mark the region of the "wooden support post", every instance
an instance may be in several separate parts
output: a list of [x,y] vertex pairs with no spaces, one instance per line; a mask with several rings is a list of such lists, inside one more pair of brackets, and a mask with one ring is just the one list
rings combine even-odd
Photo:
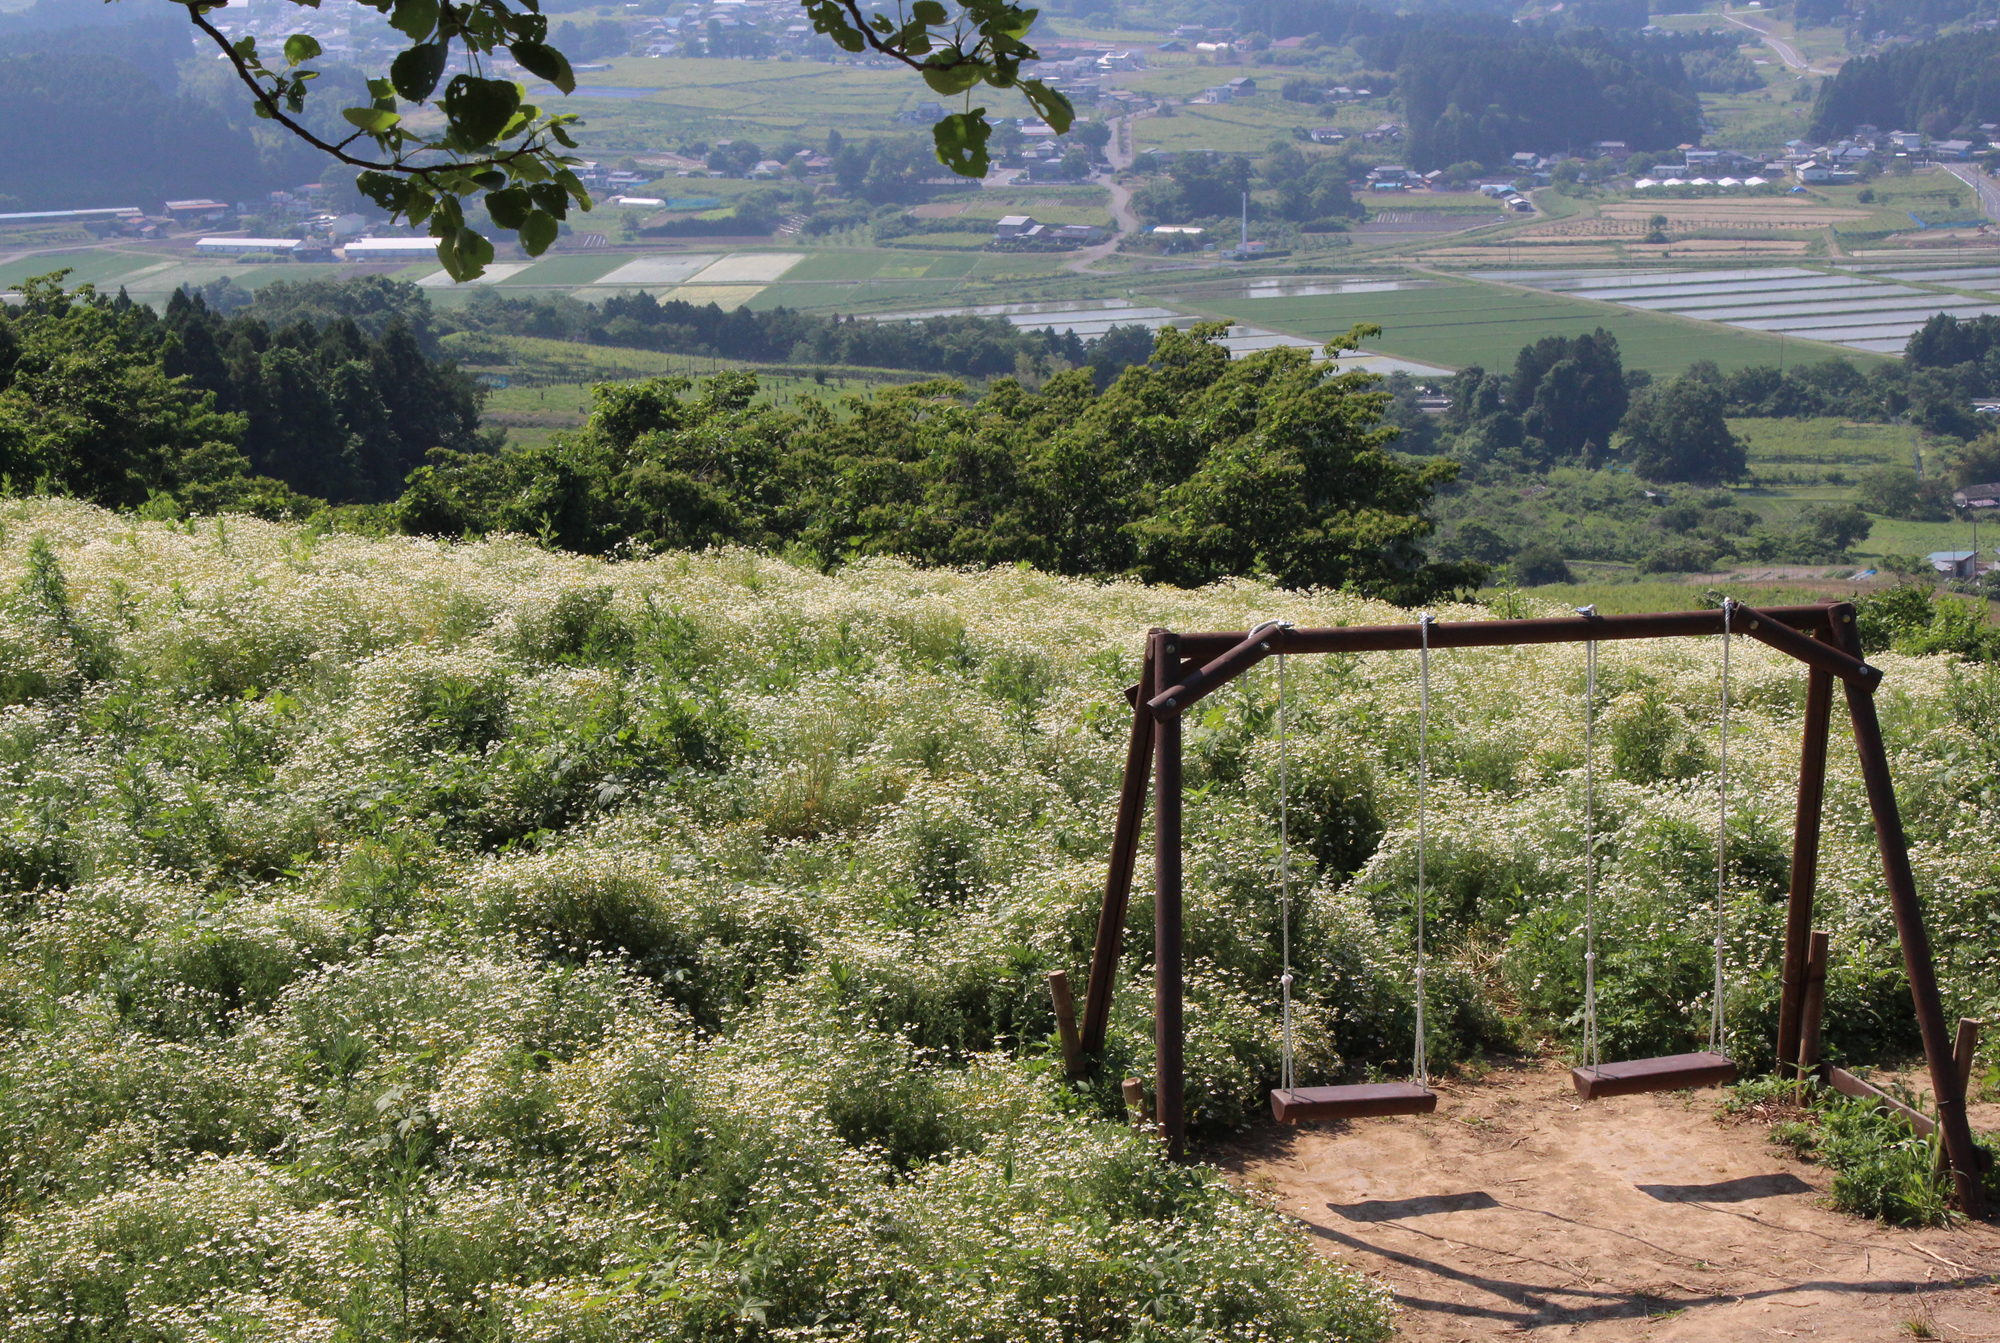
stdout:
[[1883,868],[1929,1068],[1937,1112],[1961,1210],[1970,1217],[1981,1218],[1986,1212],[1978,1156],[1969,1126],[1964,1097],[1950,1043],[1930,945],[1908,853],[1875,704],[1868,687],[1849,680],[1846,691],[1863,778],[1873,816]]
[[1127,1077],[1122,1084],[1122,1092],[1127,1113],[1128,1123],[1137,1128],[1147,1121],[1143,1080],[1136,1077]]
[[1808,672],[1782,975],[1776,1052],[1780,1076],[1800,1055],[1805,987],[1814,904],[1833,680],[1831,672],[1814,666]]
[[[1953,1060],[1962,1094],[1968,1092],[1982,1020],[1962,1017],[1958,1023],[1953,1052]],[[1938,1169],[1948,1168],[1948,1157],[1941,1142],[1938,1149]],[[1990,1153],[1981,1153],[1982,1164],[1990,1159]]]
[[1980,1030],[1984,1023],[1981,1019],[1961,1018],[1958,1024],[1953,1053],[1953,1060],[1957,1071],[1961,1094],[1968,1092]]
[[1119,956],[1126,926],[1128,904],[1140,830],[1150,779],[1156,722],[1146,703],[1155,691],[1154,646],[1159,630],[1149,633],[1140,680],[1133,694],[1133,716],[1104,895],[1102,900],[1080,1034],[1081,1051],[1095,1056],[1104,1049]]
[[1795,1096],[1802,1091],[1805,1080],[1818,1064],[1825,995],[1825,988],[1829,959],[1829,933],[1814,930],[1810,936],[1810,948],[1801,991],[1800,1030],[1796,1058],[1798,1085],[1795,1089]]
[[1064,1057],[1066,1074],[1071,1077],[1079,1077],[1084,1070],[1072,995],[1065,972],[1058,970],[1049,973],[1048,980],[1057,1021],[1059,1037]]
[[[1182,767],[1182,719],[1177,711],[1160,718],[1156,726],[1155,845],[1155,986],[1156,1080],[1154,1109],[1171,1160],[1185,1158],[1183,1048]],[[1178,636],[1168,630],[1155,635],[1155,676],[1161,685],[1171,685],[1178,679],[1180,666]]]

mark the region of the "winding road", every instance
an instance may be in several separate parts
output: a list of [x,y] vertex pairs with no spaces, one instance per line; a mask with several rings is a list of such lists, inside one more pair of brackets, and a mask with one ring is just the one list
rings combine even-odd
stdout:
[[1131,191],[1115,181],[1115,174],[1130,164],[1134,155],[1130,150],[1119,148],[1130,124],[1130,118],[1119,118],[1112,122],[1113,136],[1105,147],[1105,156],[1110,165],[1110,170],[1092,179],[1107,189],[1110,197],[1110,212],[1114,221],[1114,235],[1103,243],[1079,251],[1064,263],[1064,269],[1073,272],[1085,271],[1098,260],[1114,254],[1122,237],[1139,230],[1140,224],[1131,207]]
[[1775,37],[1760,27],[1725,12],[1722,17],[1729,23],[1756,34],[1762,42],[1774,52],[1787,67],[1796,70],[1817,73],[1795,47]]

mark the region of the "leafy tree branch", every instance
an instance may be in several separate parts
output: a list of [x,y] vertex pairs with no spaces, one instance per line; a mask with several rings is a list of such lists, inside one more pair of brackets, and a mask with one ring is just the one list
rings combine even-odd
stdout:
[[[390,62],[388,76],[368,80],[369,105],[341,109],[353,132],[337,141],[314,131],[302,120],[321,47],[309,33],[287,36],[280,55],[267,61],[253,34],[233,40],[206,16],[228,0],[180,0],[195,27],[217,45],[254,98],[253,111],[340,162],[359,169],[356,187],[395,218],[430,227],[442,266],[456,280],[474,279],[494,259],[493,243],[467,221],[463,200],[481,194],[489,216],[534,256],[552,246],[571,207],[588,211],[593,203],[576,172],[575,114],[552,112],[527,101],[523,84],[486,75],[486,62],[500,53],[567,96],[577,87],[568,58],[548,42],[548,22],[535,0],[367,0],[410,42]],[[1024,41],[1038,14],[1002,0],[959,0],[955,18],[939,0],[915,0],[892,15],[864,10],[858,0],[800,0],[815,28],[848,53],[872,52],[914,69],[941,96],[964,96],[963,110],[940,119],[933,131],[937,159],[957,174],[979,178],[989,169],[987,109],[971,105],[977,85],[1017,90],[1059,134],[1068,131],[1075,115],[1066,97],[1021,70],[1040,55]],[[413,130],[407,110],[426,106],[443,113],[442,132]],[[445,81],[454,43],[464,50],[467,69]],[[317,0],[292,0],[316,9]],[[364,141],[374,153],[356,152]]]

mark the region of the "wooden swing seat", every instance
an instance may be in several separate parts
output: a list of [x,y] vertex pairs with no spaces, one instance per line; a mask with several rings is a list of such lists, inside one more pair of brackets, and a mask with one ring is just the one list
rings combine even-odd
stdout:
[[1736,1080],[1736,1066],[1726,1057],[1709,1051],[1686,1054],[1636,1059],[1572,1069],[1572,1078],[1579,1097],[1587,1100],[1611,1096],[1725,1085]]
[[1437,1107],[1437,1095],[1430,1090],[1414,1083],[1402,1082],[1320,1087],[1308,1087],[1271,1091],[1270,1096],[1273,1117],[1283,1123],[1432,1113]]

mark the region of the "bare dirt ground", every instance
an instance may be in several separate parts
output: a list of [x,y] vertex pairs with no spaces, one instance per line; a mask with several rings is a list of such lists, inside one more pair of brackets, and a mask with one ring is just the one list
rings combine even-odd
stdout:
[[1439,1342],[1506,1337],[1722,1342],[1795,1338],[1841,1343],[1909,1338],[2000,1339],[2000,1228],[1986,1223],[1914,1232],[1862,1221],[1824,1206],[1827,1172],[1795,1161],[1767,1142],[1762,1125],[1718,1123],[1716,1090],[1578,1102],[1563,1067],[1528,1061],[1500,1067],[1480,1082],[1442,1085],[1436,1114],[1281,1130],[1268,1126],[1220,1157],[1225,1168],[1303,1220],[1327,1252],[1385,1281],[1399,1300],[1401,1338]]

